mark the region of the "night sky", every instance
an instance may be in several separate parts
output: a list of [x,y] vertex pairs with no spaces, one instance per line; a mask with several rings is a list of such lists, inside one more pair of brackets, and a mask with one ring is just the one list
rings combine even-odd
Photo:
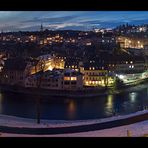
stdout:
[[41,23],[43,23],[44,28],[51,29],[53,30],[58,29],[62,30],[63,29],[84,30],[88,30],[94,28],[112,28],[118,25],[125,23],[135,24],[135,25],[148,23],[148,11],[0,11],[0,30],[7,31],[30,31],[39,30],[40,28]]

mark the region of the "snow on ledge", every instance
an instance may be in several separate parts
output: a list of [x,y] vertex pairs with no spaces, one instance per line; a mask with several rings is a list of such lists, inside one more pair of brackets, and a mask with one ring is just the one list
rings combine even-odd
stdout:
[[22,127],[35,128],[45,128],[50,127],[48,128],[55,127],[67,127],[71,126],[86,125],[100,123],[106,122],[113,121],[121,119],[125,119],[131,117],[138,116],[136,115],[141,115],[147,113],[148,113],[148,110],[145,110],[141,111],[137,111],[137,112],[126,115],[119,115],[111,117],[99,119],[80,120],[70,120],[72,121],[64,120],[41,120],[41,123],[39,124],[36,123],[36,119],[23,118],[14,116],[2,115],[1,113],[0,118],[0,126],[18,127]]

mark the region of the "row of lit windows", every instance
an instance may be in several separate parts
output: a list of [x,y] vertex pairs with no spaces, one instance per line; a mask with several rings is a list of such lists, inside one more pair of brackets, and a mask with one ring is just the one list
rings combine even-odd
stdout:
[[91,84],[104,84],[104,80],[100,81],[86,81],[85,83],[86,85]]
[[93,72],[87,72],[84,74],[89,75],[95,75],[102,76],[107,75],[107,72],[101,72],[97,73]]
[[102,79],[99,77],[86,77],[85,81],[86,80],[96,80],[94,81],[98,80],[102,80],[103,78]]
[[130,68],[141,68],[139,69],[144,68],[146,67],[142,65],[129,65],[128,67],[126,66],[122,66],[124,65],[117,67],[119,68],[125,69]]
[[66,66],[66,68],[78,68],[78,66],[77,66],[71,65],[73,66]]
[[64,81],[76,81],[77,79],[77,77],[64,77]]
[[[89,70],[99,70],[94,68],[96,67],[89,67]],[[104,70],[104,67],[99,68],[103,70]]]

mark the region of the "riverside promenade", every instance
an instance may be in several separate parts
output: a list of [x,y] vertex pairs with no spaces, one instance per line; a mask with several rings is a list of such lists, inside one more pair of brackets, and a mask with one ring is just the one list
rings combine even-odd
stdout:
[[8,116],[2,115],[0,117],[0,132],[2,133],[17,134],[36,135],[48,135],[67,134],[77,133],[86,132],[90,132],[100,130],[108,129],[121,126],[128,125],[148,120],[148,110],[143,110],[145,111],[140,111],[132,114],[120,116],[115,116],[108,118],[91,120],[71,121],[58,121],[42,120],[40,125],[35,123],[35,120],[31,119],[27,119],[15,117]]

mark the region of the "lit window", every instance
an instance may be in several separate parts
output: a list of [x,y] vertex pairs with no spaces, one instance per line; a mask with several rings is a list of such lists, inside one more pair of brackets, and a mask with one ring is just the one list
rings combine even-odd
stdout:
[[71,77],[71,81],[76,81],[77,79],[77,77]]
[[85,44],[88,46],[92,45],[91,44],[90,42]]
[[70,79],[70,77],[64,77],[65,82],[66,81],[69,81]]

